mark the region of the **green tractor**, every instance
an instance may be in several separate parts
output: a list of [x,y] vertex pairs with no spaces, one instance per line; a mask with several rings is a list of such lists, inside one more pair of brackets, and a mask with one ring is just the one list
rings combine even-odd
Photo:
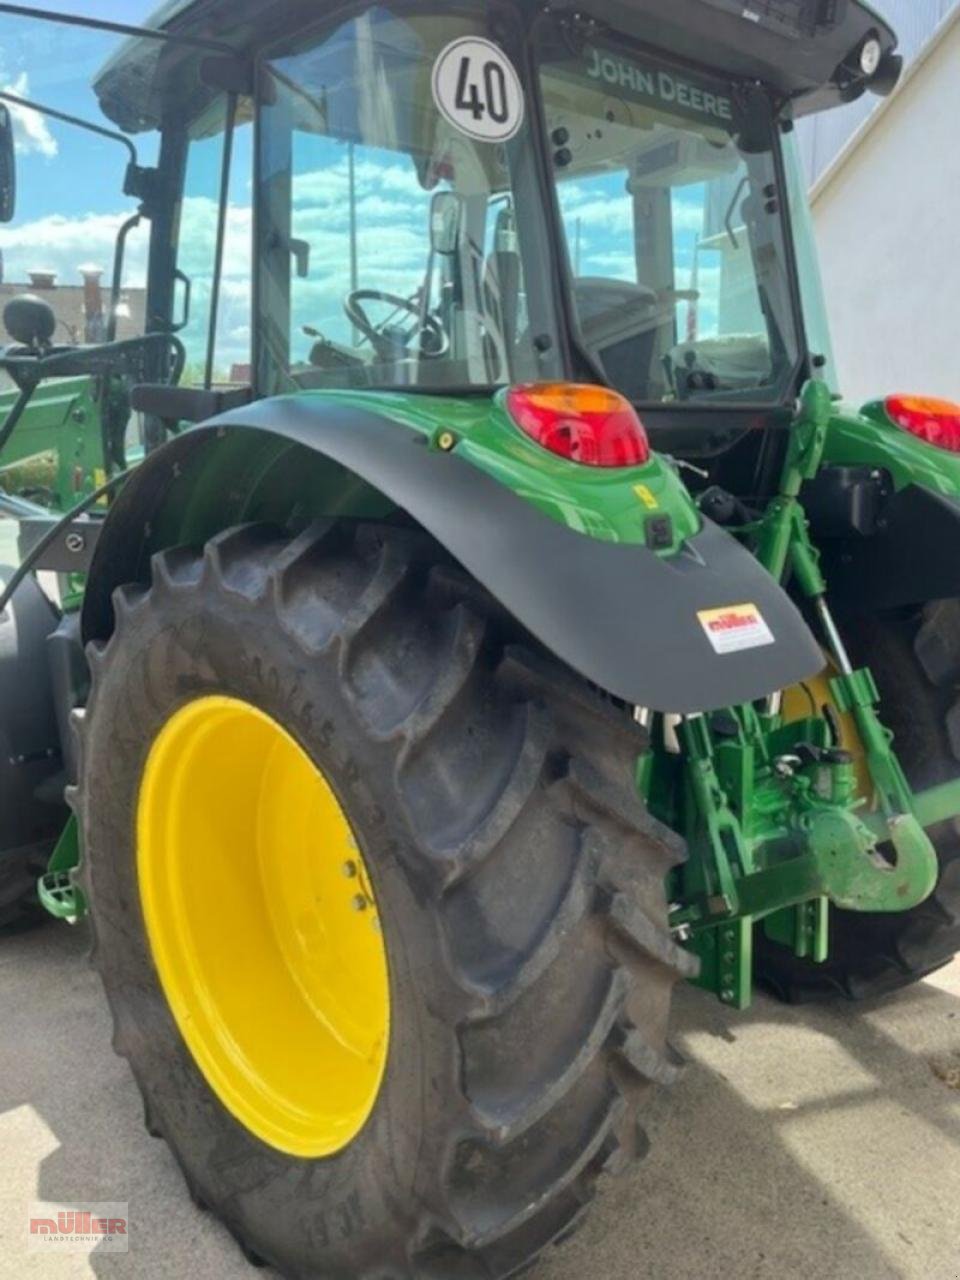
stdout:
[[[34,704],[61,730],[53,753],[71,810],[39,892],[55,916],[88,919],[116,1034],[144,1098],[147,1129],[169,1143],[196,1203],[217,1213],[250,1257],[296,1277],[451,1280],[512,1276],[575,1227],[601,1179],[644,1153],[639,1107],[678,1071],[667,1041],[671,988],[685,978],[741,1009],[758,981],[787,999],[876,995],[921,979],[960,948],[960,568],[960,406],[901,394],[854,409],[839,400],[794,132],[798,118],[896,85],[896,36],[859,0],[519,0],[319,4],[287,0],[170,0],[147,29],[63,17],[65,25],[124,37],[93,85],[108,128],[155,150],[155,163],[133,163],[126,183],[149,230],[144,335],[56,352],[43,302],[21,305],[6,367],[125,379],[143,423],[143,461],[117,467],[66,513],[47,511],[0,604],[0,723]],[[44,604],[33,577],[69,566],[84,576],[55,619],[46,663],[17,626]],[[23,848],[19,803],[37,791],[1,793],[0,848]]]

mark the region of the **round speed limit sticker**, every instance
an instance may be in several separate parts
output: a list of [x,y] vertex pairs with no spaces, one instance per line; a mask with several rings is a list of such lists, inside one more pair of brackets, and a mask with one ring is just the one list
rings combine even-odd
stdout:
[[443,116],[461,132],[480,141],[499,143],[512,138],[522,126],[524,115],[523,92],[517,72],[505,54],[493,42],[477,37],[465,37],[451,43],[439,55],[433,68],[432,85],[434,99]]

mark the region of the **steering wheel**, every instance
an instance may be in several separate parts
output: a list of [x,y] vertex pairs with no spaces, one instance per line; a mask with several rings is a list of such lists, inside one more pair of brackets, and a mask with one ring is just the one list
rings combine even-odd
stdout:
[[[349,320],[370,342],[381,362],[390,362],[405,354],[415,354],[424,359],[437,359],[446,355],[450,347],[450,339],[438,318],[430,314],[423,315],[418,301],[376,289],[357,289],[350,292],[344,300],[344,309]],[[374,324],[368,316],[364,303],[381,302],[394,309],[380,324]],[[414,319],[413,325],[395,324],[391,323],[398,312],[403,312]]]

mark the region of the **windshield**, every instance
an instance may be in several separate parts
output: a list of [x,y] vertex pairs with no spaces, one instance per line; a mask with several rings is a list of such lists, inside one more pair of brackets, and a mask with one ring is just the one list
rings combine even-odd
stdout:
[[790,391],[799,353],[785,244],[772,111],[765,94],[674,65],[658,54],[627,51],[553,24],[541,45],[541,76],[552,179],[556,186],[580,342],[610,382],[636,402],[777,402]]
[[518,208],[536,224],[536,195],[520,197],[519,184],[534,181],[535,166],[522,162],[530,145],[523,91],[511,61],[488,38],[484,6],[478,4],[402,16],[378,5],[349,20],[326,25],[276,53],[269,64],[261,131],[264,214],[259,262],[265,276],[261,294],[269,315],[262,385],[449,388],[489,386],[532,378],[541,367],[533,337],[528,279],[547,279],[547,272],[520,268]]

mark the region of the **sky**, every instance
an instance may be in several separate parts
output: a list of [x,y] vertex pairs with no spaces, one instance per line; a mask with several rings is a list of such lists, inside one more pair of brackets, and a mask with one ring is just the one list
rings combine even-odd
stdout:
[[[18,223],[53,214],[101,213],[115,211],[125,163],[125,153],[117,146],[27,111],[16,112],[19,149]],[[104,124],[90,86],[97,70],[119,44],[121,38],[0,13],[0,82],[7,91]],[[145,20],[155,7],[153,0],[60,0],[57,4],[34,3],[36,9],[132,23]]]
[[[58,212],[68,216],[116,212],[127,155],[120,146],[32,112],[14,109],[18,139],[18,224]],[[98,70],[120,43],[120,37],[0,13],[0,81],[6,91],[106,125],[90,86]],[[129,21],[145,17],[152,5],[134,0],[65,0],[57,10]]]
[[[18,188],[16,219],[0,230],[6,282],[25,282],[32,270],[52,270],[61,284],[80,284],[80,269],[93,266],[104,269],[104,286],[109,285],[117,230],[136,210],[136,202],[122,193],[128,154],[124,146],[34,112],[13,107],[17,150]],[[8,92],[108,127],[91,86],[101,68],[123,41],[124,37],[0,13],[0,86]],[[184,205],[181,265],[194,279],[192,322],[183,335],[198,357],[208,322],[208,276],[216,225],[216,199],[221,152],[219,139],[199,147]],[[228,253],[235,264],[234,278],[226,281],[221,317],[222,357],[226,366],[249,358],[249,252],[244,251],[250,228],[249,182],[235,182],[229,226]],[[57,5],[36,5],[50,12],[65,12],[128,23],[146,22],[158,6],[153,0],[61,0]],[[123,281],[126,287],[141,288],[145,282],[148,228],[146,222],[129,237]],[[141,163],[155,162],[156,134],[134,136]]]

